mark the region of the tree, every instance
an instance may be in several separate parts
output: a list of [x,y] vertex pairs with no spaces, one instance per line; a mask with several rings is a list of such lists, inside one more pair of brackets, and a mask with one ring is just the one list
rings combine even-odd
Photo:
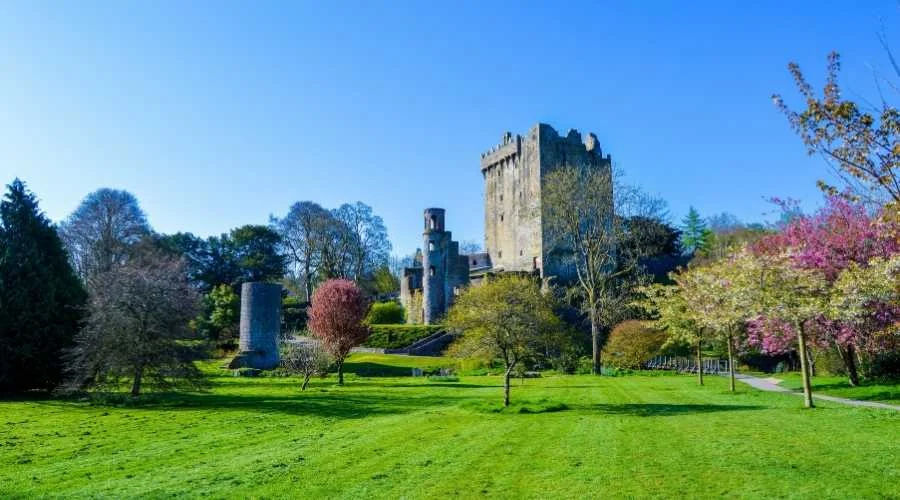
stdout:
[[[864,267],[874,258],[887,259],[900,252],[900,224],[888,216],[891,208],[884,208],[872,214],[862,205],[837,196],[826,198],[826,205],[810,216],[795,216],[776,233],[762,238],[754,247],[757,252],[763,254],[783,253],[789,255],[789,259],[795,267],[821,272],[825,280],[826,294],[834,294],[834,282],[843,271],[854,265]],[[824,313],[809,324],[811,334],[815,334],[815,340],[821,345],[834,347],[841,357],[847,370],[851,385],[859,384],[858,365],[875,355],[879,344],[870,340],[870,333],[882,329],[877,326],[878,321],[889,322],[889,316],[872,314],[865,326],[859,322],[845,322],[835,319],[829,320]],[[759,323],[758,330],[765,336],[765,323]],[[872,311],[886,307],[878,306],[872,303]]]
[[400,289],[400,280],[392,273],[390,268],[387,264],[383,264],[376,269],[372,278],[372,282],[371,286],[374,292],[378,296],[383,296],[398,292]]
[[332,212],[334,219],[338,222],[337,245],[343,255],[339,262],[343,263],[338,276],[350,279],[359,283],[372,276],[377,268],[387,264],[392,246],[388,238],[386,229],[381,217],[374,214],[371,207],[361,202],[353,204],[344,204]]
[[306,301],[310,300],[314,286],[315,276],[319,273],[319,269],[322,263],[322,252],[330,243],[327,238],[328,228],[332,223],[332,216],[330,212],[314,202],[304,201],[293,204],[284,218],[272,218],[271,223],[281,236],[281,241],[290,264],[304,284],[306,295]]
[[0,205],[0,393],[17,392],[32,389],[52,389],[62,380],[62,351],[72,345],[82,317],[86,294],[70,264],[64,246],[48,218],[40,211],[37,199],[20,180],[16,179],[7,187],[8,191]]
[[[840,57],[835,51],[828,56],[825,86],[821,97],[816,94],[796,63],[789,63],[788,68],[800,93],[805,100],[805,109],[799,112],[790,109],[779,94],[772,95],[775,105],[786,115],[791,126],[803,141],[810,155],[818,153],[824,157],[833,171],[849,189],[845,194],[854,199],[859,199],[880,204],[886,202],[900,203],[900,142],[900,113],[895,106],[882,98],[878,108],[867,113],[856,102],[842,98],[837,79],[840,68]],[[843,191],[821,180],[818,185],[829,195],[839,195]]]
[[618,322],[633,301],[635,290],[646,278],[639,265],[640,247],[621,245],[627,229],[624,223],[630,216],[653,216],[654,200],[647,198],[635,189],[620,185],[614,187],[614,179],[611,169],[594,169],[585,167],[563,166],[548,173],[543,181],[542,212],[549,236],[548,246],[557,257],[574,268],[577,279],[572,291],[581,296],[583,309],[588,315],[591,327],[592,351],[592,369],[595,374],[601,374],[602,331]]
[[131,248],[151,232],[147,219],[136,198],[130,193],[126,191],[103,188],[88,195],[61,226],[60,231],[77,272],[85,281],[95,274],[108,271],[117,265],[123,264],[128,258]]
[[457,354],[465,356],[477,356],[491,358],[499,357],[504,363],[504,406],[510,406],[510,377],[516,367],[539,351],[542,337],[545,333],[563,327],[555,315],[549,297],[541,293],[540,287],[532,278],[514,275],[508,275],[495,278],[488,278],[481,286],[469,287],[460,295],[448,314],[447,327],[463,333],[454,348]]
[[303,377],[303,382],[301,386],[301,391],[305,391],[312,376],[325,376],[332,360],[319,342],[306,342],[302,343],[294,342],[286,342],[282,349],[283,353],[281,357],[282,367],[291,374],[296,374]]
[[459,250],[460,254],[467,255],[481,253],[484,251],[482,245],[476,241],[470,240],[464,240],[460,243]]
[[331,279],[322,284],[314,293],[312,303],[308,310],[308,326],[314,336],[322,342],[325,349],[334,359],[338,372],[338,384],[343,386],[343,364],[351,349],[361,344],[368,338],[370,331],[364,320],[368,311],[369,305],[362,292],[352,281],[341,279]]
[[119,380],[124,377],[131,380],[131,396],[139,396],[146,381],[157,387],[168,387],[176,380],[196,381],[200,376],[200,371],[192,364],[199,354],[195,348],[183,341],[191,337],[187,326],[197,312],[197,292],[188,282],[182,261],[174,258],[149,245],[145,245],[127,262],[96,275],[93,280],[86,324],[76,338],[75,346],[68,355],[68,368],[71,388],[118,386]]
[[801,376],[804,394],[804,405],[808,408],[814,407],[810,379],[811,373],[810,358],[808,352],[810,341],[810,328],[815,320],[827,313],[828,300],[827,283],[823,273],[815,269],[806,269],[796,266],[787,252],[770,253],[759,252],[741,268],[743,272],[742,286],[749,288],[749,293],[753,298],[752,305],[742,312],[746,318],[757,318],[789,325],[789,331],[795,335],[797,351],[801,366]]
[[729,363],[730,379],[730,391],[735,392],[734,352],[739,336],[743,333],[748,314],[757,302],[757,298],[754,294],[755,288],[750,282],[756,279],[753,257],[744,252],[733,255],[730,259],[717,261],[704,266],[693,267],[676,275],[675,280],[695,323],[702,329],[706,330],[712,338],[726,345]]
[[230,234],[230,243],[233,249],[234,260],[241,273],[237,283],[233,283],[234,287],[244,282],[279,281],[283,278],[285,267],[285,258],[280,252],[281,239],[278,233],[266,226],[256,225],[245,225],[232,230]]
[[[703,386],[702,349],[704,338],[704,331],[698,323],[695,314],[690,308],[679,284],[671,285],[655,284],[640,288],[643,297],[640,301],[641,306],[654,316],[653,327],[665,331],[669,337],[664,347],[669,347],[685,344],[694,348],[696,353],[698,366],[698,384]],[[673,273],[672,278],[674,282],[678,283],[677,275]]]
[[199,322],[207,328],[207,337],[212,340],[230,340],[236,338],[238,334],[238,324],[240,317],[240,298],[229,285],[222,284],[217,286],[203,298],[204,315]]
[[682,221],[682,227],[681,240],[685,253],[693,254],[704,248],[708,235],[706,224],[701,217],[695,208],[691,206],[687,215]]

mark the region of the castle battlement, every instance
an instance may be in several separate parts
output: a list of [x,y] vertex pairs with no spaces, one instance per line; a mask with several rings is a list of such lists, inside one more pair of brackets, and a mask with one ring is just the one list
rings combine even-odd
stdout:
[[486,170],[499,163],[510,158],[521,154],[522,137],[518,134],[513,136],[511,132],[506,132],[503,137],[502,142],[481,155],[481,167],[482,171]]
[[[555,142],[564,143],[571,147],[581,149],[586,153],[597,156],[601,161],[612,161],[609,154],[605,159],[597,137],[592,131],[583,136],[577,129],[570,129],[563,138],[552,126],[542,123],[537,123],[526,136],[534,139],[539,133],[545,140]],[[512,161],[522,156],[523,143],[528,139],[518,134],[513,134],[507,130],[504,134],[500,143],[494,146],[489,150],[481,154],[481,169],[483,173],[504,161]]]

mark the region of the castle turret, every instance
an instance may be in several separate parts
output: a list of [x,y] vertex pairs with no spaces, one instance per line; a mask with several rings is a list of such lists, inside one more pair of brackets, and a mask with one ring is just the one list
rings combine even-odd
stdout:
[[429,208],[424,211],[424,219],[425,227],[423,235],[424,242],[423,259],[423,300],[424,324],[430,324],[436,321],[446,310],[446,290],[447,260],[449,233],[445,232],[445,210],[440,208]]

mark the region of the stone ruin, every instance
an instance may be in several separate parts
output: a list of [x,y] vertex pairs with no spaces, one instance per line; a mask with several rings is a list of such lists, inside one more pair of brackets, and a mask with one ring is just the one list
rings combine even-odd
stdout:
[[253,282],[242,284],[241,296],[239,353],[230,364],[230,368],[272,369],[278,366],[280,362],[279,344],[281,320],[282,286],[280,284]]

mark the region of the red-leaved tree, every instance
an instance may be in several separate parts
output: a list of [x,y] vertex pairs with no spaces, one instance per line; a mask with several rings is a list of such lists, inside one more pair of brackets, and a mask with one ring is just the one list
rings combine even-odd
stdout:
[[322,343],[326,351],[334,358],[338,371],[338,384],[343,385],[343,364],[351,349],[361,344],[369,337],[369,329],[363,322],[368,312],[369,304],[359,287],[354,282],[343,279],[332,279],[324,283],[314,292],[308,313],[309,317],[308,326],[311,331]]

